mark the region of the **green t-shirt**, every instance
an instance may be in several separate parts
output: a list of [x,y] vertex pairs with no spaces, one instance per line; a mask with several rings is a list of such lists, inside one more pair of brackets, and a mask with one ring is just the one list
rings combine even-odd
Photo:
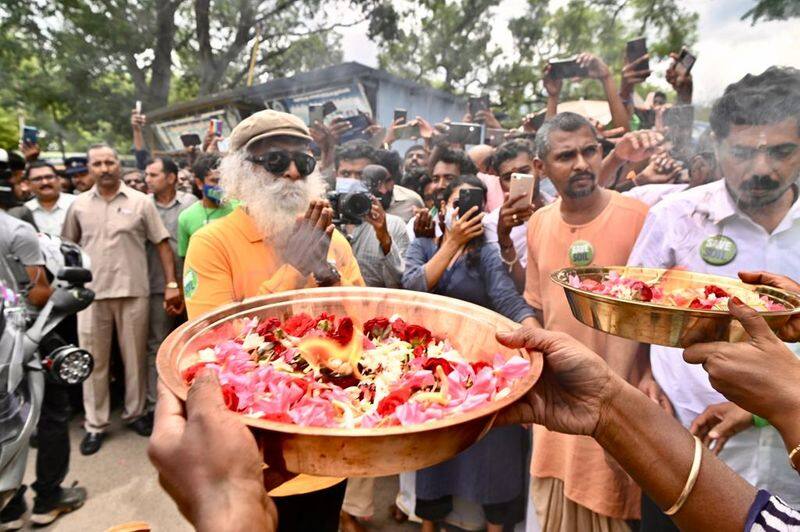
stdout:
[[239,203],[233,202],[228,202],[222,203],[218,208],[208,208],[204,206],[202,201],[198,201],[186,209],[179,215],[178,222],[178,253],[180,257],[185,257],[188,249],[189,241],[192,235],[201,228],[214,220],[222,218],[231,213]]

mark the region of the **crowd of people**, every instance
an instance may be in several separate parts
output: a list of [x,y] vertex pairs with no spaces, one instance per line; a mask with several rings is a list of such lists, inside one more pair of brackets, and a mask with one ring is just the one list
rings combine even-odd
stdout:
[[[124,375],[123,422],[140,436],[151,436],[150,454],[164,486],[188,520],[201,530],[363,530],[374,515],[374,479],[304,479],[315,491],[271,499],[264,492],[260,457],[251,434],[222,405],[216,378],[201,371],[184,407],[157,379],[154,362],[160,342],[181,322],[245,298],[289,290],[338,285],[395,288],[435,293],[485,306],[521,324],[517,333],[497,337],[502,344],[542,353],[545,369],[539,382],[483,439],[448,462],[402,475],[392,518],[417,520],[429,532],[448,521],[463,528],[499,531],[524,521],[530,531],[724,529],[780,530],[800,524],[800,454],[800,410],[797,393],[799,323],[794,319],[776,336],[752,309],[733,302],[730,311],[752,336],[741,344],[699,344],[686,350],[639,344],[579,324],[551,273],[564,267],[625,265],[687,269],[800,291],[800,211],[800,70],[777,66],[729,85],[712,107],[709,129],[695,138],[692,121],[677,120],[692,103],[692,77],[675,59],[666,74],[677,98],[672,105],[664,93],[651,94],[644,104],[633,103],[634,88],[651,74],[636,62],[624,65],[619,88],[609,67],[597,56],[582,53],[577,63],[604,88],[612,121],[606,125],[574,112],[558,112],[562,83],[546,69],[544,84],[548,97],[543,123],[531,114],[494,144],[465,145],[449,134],[449,123],[431,124],[423,117],[368,127],[361,140],[340,141],[349,124],[338,118],[306,124],[294,115],[266,109],[242,119],[226,140],[225,153],[212,127],[202,145],[171,156],[146,149],[143,132],[147,117],[136,110],[131,115],[135,169],[124,170],[118,152],[109,144],[90,145],[84,158],[66,159],[61,169],[40,157],[37,145],[24,144],[12,167],[13,199],[1,206],[0,229],[28,248],[23,261],[34,284],[27,297],[35,307],[47,301],[49,279],[34,231],[78,243],[91,266],[96,301],[72,324],[78,341],[94,355],[95,369],[83,386],[84,430],[80,453],[99,453],[110,425],[109,373],[112,350],[120,353]],[[64,388],[48,382],[39,429],[33,520],[43,525],[81,506],[88,495],[84,487],[61,487],[69,465],[68,402]],[[18,523],[25,510],[24,486],[0,516],[5,525]],[[538,183],[532,195],[511,193],[513,174],[534,175]],[[481,109],[461,121],[502,129],[492,109]],[[392,148],[410,126],[418,131],[418,142],[400,153]],[[702,251],[722,242],[727,253],[710,256]]]

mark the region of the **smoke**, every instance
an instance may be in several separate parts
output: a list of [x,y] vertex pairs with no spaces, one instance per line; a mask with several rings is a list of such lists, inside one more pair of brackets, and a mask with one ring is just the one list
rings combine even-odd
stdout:
[[325,184],[321,175],[316,171],[304,179],[295,181],[270,174],[262,167],[254,164],[246,159],[249,154],[243,149],[228,154],[222,160],[219,167],[221,176],[220,185],[224,191],[225,199],[234,199],[245,205],[247,212],[255,222],[265,239],[280,249],[285,249],[295,224],[296,217],[305,212],[311,200],[322,198],[325,191]]

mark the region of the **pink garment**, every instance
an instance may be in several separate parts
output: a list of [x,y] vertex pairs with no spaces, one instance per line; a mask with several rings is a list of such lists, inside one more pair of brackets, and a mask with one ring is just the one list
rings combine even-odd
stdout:
[[477,176],[485,185],[487,188],[487,194],[485,210],[488,213],[503,205],[505,199],[503,190],[500,183],[499,177],[489,174],[479,172]]

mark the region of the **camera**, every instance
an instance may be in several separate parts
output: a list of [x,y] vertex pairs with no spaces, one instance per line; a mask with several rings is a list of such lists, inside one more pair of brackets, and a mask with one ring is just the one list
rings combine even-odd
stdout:
[[359,181],[355,179],[345,178],[337,178],[336,187],[335,191],[328,193],[327,198],[330,203],[334,213],[333,223],[336,225],[349,224],[353,224],[357,225],[362,223],[371,210],[373,196],[365,186]]

